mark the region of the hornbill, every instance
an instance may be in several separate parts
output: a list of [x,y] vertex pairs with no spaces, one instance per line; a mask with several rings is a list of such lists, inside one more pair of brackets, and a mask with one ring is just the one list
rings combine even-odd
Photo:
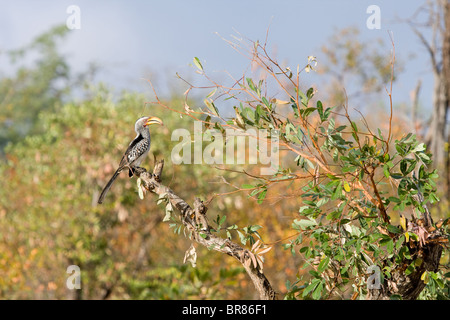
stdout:
[[139,166],[147,155],[150,149],[151,140],[148,126],[152,124],[158,124],[163,125],[162,120],[156,117],[140,117],[135,124],[135,130],[137,134],[134,140],[132,140],[124,154],[117,169],[102,191],[98,200],[99,205],[103,202],[104,198],[115,180],[122,171],[128,168],[129,172],[129,177],[132,177],[134,172],[134,168]]

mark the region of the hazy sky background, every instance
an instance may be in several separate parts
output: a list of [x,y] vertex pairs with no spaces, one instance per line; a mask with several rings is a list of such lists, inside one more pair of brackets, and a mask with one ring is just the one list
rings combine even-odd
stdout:
[[[294,67],[305,64],[309,55],[316,55],[320,64],[320,48],[337,29],[353,26],[361,29],[361,38],[374,40],[380,37],[389,43],[388,29],[393,31],[397,55],[400,59],[405,58],[405,71],[394,86],[394,102],[409,102],[410,91],[414,88],[419,77],[423,82],[421,101],[424,105],[431,105],[432,76],[426,51],[406,24],[396,21],[397,17],[408,18],[425,0],[399,1],[354,0],[338,1],[334,0],[302,1],[287,0],[281,1],[268,0],[212,1],[126,1],[122,0],[110,1],[1,1],[0,3],[0,51],[17,48],[28,43],[35,37],[57,24],[64,24],[69,15],[66,11],[69,5],[78,5],[81,10],[81,30],[73,30],[61,48],[68,57],[74,71],[85,70],[89,62],[95,62],[101,66],[103,71],[98,78],[119,89],[126,88],[150,94],[149,88],[143,79],[164,74],[165,81],[176,81],[175,72],[192,75],[192,70],[189,66],[195,56],[199,57],[206,69],[213,73],[227,70],[238,77],[248,65],[247,61],[228,46],[216,33],[228,38],[237,31],[253,40],[263,40],[270,23],[269,43],[271,48],[276,48],[277,57]],[[366,27],[367,7],[374,4],[381,8],[381,30],[370,30]],[[7,70],[8,66],[0,65],[0,71]],[[414,59],[407,59],[412,53],[416,54]]]

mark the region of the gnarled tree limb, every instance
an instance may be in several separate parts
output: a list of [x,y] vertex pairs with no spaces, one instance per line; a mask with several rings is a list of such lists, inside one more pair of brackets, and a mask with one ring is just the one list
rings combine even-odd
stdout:
[[262,300],[274,300],[276,295],[274,290],[261,270],[248,261],[251,257],[249,251],[241,246],[227,239],[222,238],[210,232],[211,228],[208,223],[206,216],[207,208],[199,198],[196,198],[193,204],[194,209],[184,200],[177,195],[173,190],[161,183],[161,177],[164,164],[163,159],[156,162],[152,175],[143,168],[136,168],[135,174],[141,178],[143,186],[149,191],[156,194],[161,197],[166,196],[171,205],[179,211],[184,225],[190,232],[193,240],[202,245],[219,252],[227,254],[237,259],[244,267],[247,273],[251,279]]

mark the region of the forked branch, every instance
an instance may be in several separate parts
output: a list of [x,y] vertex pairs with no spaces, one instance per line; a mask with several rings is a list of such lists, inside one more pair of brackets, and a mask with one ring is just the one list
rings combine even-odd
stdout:
[[212,227],[208,223],[206,215],[207,208],[203,202],[198,198],[195,199],[192,207],[172,190],[161,183],[161,179],[164,161],[160,160],[155,163],[153,174],[148,172],[143,168],[137,168],[135,173],[140,178],[145,189],[161,197],[166,197],[171,204],[180,214],[182,223],[187,229],[191,239],[208,248],[226,254],[235,258],[242,264],[257,290],[259,295],[262,300],[274,300],[277,295],[262,271],[261,267],[256,262],[255,254],[226,238],[222,238],[211,232]]

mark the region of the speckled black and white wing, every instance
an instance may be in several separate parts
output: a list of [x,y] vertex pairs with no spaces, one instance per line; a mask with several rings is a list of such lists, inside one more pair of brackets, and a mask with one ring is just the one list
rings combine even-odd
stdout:
[[139,166],[147,155],[150,149],[150,142],[151,144],[150,136],[145,137],[139,133],[134,140],[130,144],[124,154],[119,165],[120,172],[121,171],[127,168],[129,169],[129,177],[133,176],[133,173],[130,167],[135,167]]
[[150,149],[150,141],[151,143],[150,137],[146,138],[140,138],[137,142],[138,137],[143,137],[139,135],[133,142],[136,141],[134,144],[127,153],[125,153],[127,157],[128,163],[131,166],[139,166],[147,155]]

